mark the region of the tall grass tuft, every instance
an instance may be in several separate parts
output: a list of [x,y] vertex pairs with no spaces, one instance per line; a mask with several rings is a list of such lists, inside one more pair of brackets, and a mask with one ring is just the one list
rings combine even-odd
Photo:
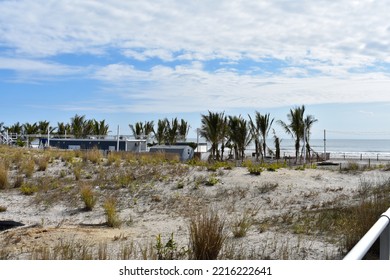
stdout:
[[85,209],[88,211],[91,211],[95,205],[97,200],[96,196],[91,186],[87,185],[84,185],[80,190],[80,194],[83,201],[85,205]]
[[73,168],[73,172],[75,177],[76,182],[77,181],[81,179],[82,167],[80,163],[76,163],[78,164],[75,164]]
[[119,227],[121,224],[121,222],[118,216],[117,210],[116,208],[117,200],[113,197],[108,197],[104,203],[103,207],[105,211],[106,218],[106,222],[107,226],[112,227]]
[[189,249],[191,250],[192,258],[198,260],[213,260],[217,259],[226,239],[226,234],[224,233],[225,223],[219,216],[216,212],[212,210],[207,210],[209,211],[204,211],[191,219],[189,227],[190,235]]
[[83,160],[86,161],[88,160],[94,164],[96,164],[100,163],[102,159],[102,155],[101,151],[96,148],[94,148],[94,149],[86,151],[83,157]]
[[233,222],[232,227],[232,232],[234,237],[236,238],[240,238],[245,237],[248,231],[252,225],[252,219],[248,213],[244,213],[241,217],[237,217],[235,221]]
[[8,171],[4,163],[0,162],[0,189],[5,189],[8,185]]
[[35,163],[36,163],[38,167],[38,171],[45,171],[47,169],[50,158],[48,156],[44,156],[42,157],[38,157],[40,158],[36,159]]
[[32,177],[33,174],[35,169],[35,164],[34,160],[30,159],[28,159],[22,163],[21,166],[21,170],[25,175],[28,178]]

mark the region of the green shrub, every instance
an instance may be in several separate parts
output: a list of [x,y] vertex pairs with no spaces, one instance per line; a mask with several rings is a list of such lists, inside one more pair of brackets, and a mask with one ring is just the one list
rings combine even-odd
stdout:
[[156,238],[156,243],[155,248],[157,252],[157,256],[158,260],[174,260],[181,259],[187,252],[183,247],[179,250],[175,241],[172,233],[170,239],[164,244],[162,241],[160,233]]
[[262,169],[261,165],[252,165],[247,167],[249,173],[253,175],[260,175],[261,173],[262,171],[263,173],[263,167]]
[[23,183],[20,189],[21,193],[24,195],[32,195],[38,191],[38,187],[30,183]]
[[217,179],[215,175],[211,175],[205,183],[208,186],[212,186],[216,185],[219,181],[218,177]]

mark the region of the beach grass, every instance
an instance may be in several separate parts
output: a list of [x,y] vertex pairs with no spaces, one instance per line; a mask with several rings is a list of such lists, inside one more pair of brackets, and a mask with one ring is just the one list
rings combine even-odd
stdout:
[[[151,211],[166,213],[170,217],[180,217],[188,221],[187,242],[180,244],[176,236],[183,235],[183,229],[176,229],[175,236],[176,248],[188,248],[188,253],[174,254],[178,258],[207,259],[240,259],[309,257],[303,244],[293,245],[282,239],[263,239],[259,247],[250,251],[244,245],[254,234],[283,233],[298,238],[317,238],[338,246],[344,255],[350,249],[389,206],[389,183],[385,180],[362,180],[348,198],[341,196],[334,199],[315,202],[322,195],[345,193],[342,187],[332,185],[332,180],[325,181],[336,173],[350,180],[370,169],[358,169],[353,165],[342,173],[322,170],[313,170],[313,182],[327,184],[323,191],[309,190],[297,192],[303,199],[278,200],[279,195],[299,189],[299,180],[286,187],[282,180],[271,180],[271,174],[277,178],[287,172],[296,172],[301,177],[309,171],[309,166],[297,171],[282,163],[259,163],[247,160],[241,168],[230,162],[213,162],[201,161],[181,164],[176,157],[159,154],[110,153],[106,155],[81,151],[28,150],[19,148],[8,148],[0,147],[7,188],[11,188],[30,199],[29,207],[47,209],[56,205],[65,205],[73,214],[105,217],[107,229],[138,227],[140,222]],[[155,241],[141,245],[134,241],[117,244],[122,249],[113,252],[111,243],[89,244],[87,240],[82,243],[73,243],[63,240],[61,244],[43,246],[38,243],[29,253],[36,259],[59,259],[63,258],[96,259],[158,259]],[[230,189],[229,175],[243,169],[243,179],[250,180],[253,186],[238,184]],[[217,212],[212,211],[206,212],[199,211],[207,204],[226,203]],[[254,200],[259,207],[255,214],[247,211],[246,201]],[[119,213],[131,212],[132,223],[119,220]],[[261,168],[261,177],[249,176],[249,168]],[[262,219],[262,209],[281,213]],[[88,212],[79,211],[80,198]],[[385,179],[387,170],[383,167],[378,171]],[[302,210],[282,211],[291,206]],[[99,203],[97,198],[105,196],[106,200]],[[15,258],[7,253],[4,249],[4,257]],[[39,159],[43,159],[44,168],[40,167]],[[366,258],[374,258],[375,250]],[[161,238],[171,233],[163,232]],[[0,168],[0,190],[2,177]],[[330,253],[329,258],[337,258]],[[308,206],[309,200],[314,202]]]
[[190,245],[189,245],[193,259],[200,260],[215,260],[219,257],[220,252],[223,247],[227,237],[225,231],[225,221],[220,217],[218,213],[213,210],[208,209],[197,215],[192,217],[189,224],[190,238]]

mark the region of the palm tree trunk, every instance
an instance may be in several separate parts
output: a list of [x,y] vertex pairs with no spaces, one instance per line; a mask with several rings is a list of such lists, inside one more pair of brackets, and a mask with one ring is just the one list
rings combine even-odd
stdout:
[[300,140],[301,139],[297,138],[295,144],[295,149],[296,151],[295,158],[296,156],[295,163],[297,163],[299,156]]

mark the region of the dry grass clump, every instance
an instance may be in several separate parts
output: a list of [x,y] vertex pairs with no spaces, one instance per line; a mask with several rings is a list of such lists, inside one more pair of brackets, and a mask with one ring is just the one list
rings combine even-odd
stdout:
[[80,192],[81,199],[82,199],[85,205],[85,209],[88,211],[91,211],[95,205],[97,201],[96,195],[95,194],[91,186],[87,185],[81,187]]
[[83,160],[85,161],[89,161],[93,163],[93,164],[97,164],[101,162],[102,160],[102,152],[96,148],[94,148],[94,149],[86,151],[83,156]]
[[112,227],[119,227],[121,224],[121,222],[118,216],[116,204],[117,204],[117,202],[116,198],[112,197],[108,197],[104,203],[103,207],[105,211],[106,218],[106,222],[107,226]]
[[[357,203],[348,206],[334,205],[330,208],[304,212],[296,218],[296,222],[291,222],[294,233],[315,234],[321,233],[330,239],[338,240],[341,236],[341,252],[344,254],[351,250],[355,245],[367,232],[379,218],[381,214],[387,210],[390,206],[390,180],[386,180],[382,182],[370,182],[363,179],[360,184],[360,188],[358,192]],[[379,254],[379,246],[378,240],[364,258],[377,258]]]
[[220,252],[223,246],[227,236],[224,232],[225,224],[224,220],[222,220],[216,212],[212,210],[207,210],[209,211],[204,211],[191,219],[189,227],[190,235],[189,247],[191,251],[192,258],[198,260],[213,260],[217,259]]
[[35,163],[33,159],[29,158],[22,162],[20,169],[21,167],[21,173],[23,173],[27,178],[31,178],[35,170]]
[[107,156],[107,165],[110,165],[115,164],[116,167],[119,167],[121,162],[122,157],[120,153],[116,152],[110,152]]
[[78,163],[74,165],[73,169],[73,173],[75,177],[75,180],[78,181],[81,179],[82,169],[82,165],[79,163]]
[[89,245],[91,244],[71,241],[60,240],[56,246],[52,248],[45,246],[41,246],[34,249],[31,255],[31,260],[93,260],[93,255],[92,246]]
[[36,165],[37,163],[38,169],[36,170],[41,171],[45,171],[47,169],[50,158],[51,157],[45,156],[44,156],[37,158],[35,161]]
[[237,238],[245,237],[248,231],[249,230],[253,223],[252,217],[247,213],[244,213],[241,217],[237,217],[235,221],[233,222],[232,227],[233,228],[232,231],[234,237]]
[[8,170],[3,162],[0,162],[0,189],[5,189],[8,185]]
[[18,175],[14,180],[13,187],[16,188],[20,188],[22,185],[24,181],[24,179],[22,175]]

